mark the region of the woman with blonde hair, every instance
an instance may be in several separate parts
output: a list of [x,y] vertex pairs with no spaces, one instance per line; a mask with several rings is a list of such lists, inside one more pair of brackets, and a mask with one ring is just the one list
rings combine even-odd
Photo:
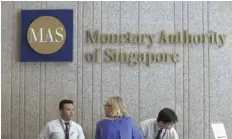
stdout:
[[98,121],[96,128],[95,139],[143,139],[143,137],[140,131],[136,125],[128,115],[126,108],[121,98],[117,96],[113,96],[115,97],[110,97],[104,106],[105,113],[106,119],[101,119],[103,120]]

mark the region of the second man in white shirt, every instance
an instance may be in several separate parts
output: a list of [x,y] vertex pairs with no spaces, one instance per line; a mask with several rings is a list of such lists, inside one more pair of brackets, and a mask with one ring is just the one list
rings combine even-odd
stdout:
[[176,113],[171,109],[167,108],[163,108],[159,113],[157,119],[149,119],[141,122],[140,125],[140,129],[145,139],[179,139],[178,135],[176,131],[173,126],[178,120]]

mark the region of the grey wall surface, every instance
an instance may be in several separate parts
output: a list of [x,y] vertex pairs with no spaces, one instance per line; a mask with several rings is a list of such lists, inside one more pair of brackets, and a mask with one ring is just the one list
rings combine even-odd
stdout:
[[[76,113],[73,119],[83,126],[88,139],[93,139],[96,122],[103,117],[103,105],[109,96],[116,95],[120,95],[124,100],[129,109],[130,114],[137,123],[147,118],[156,117],[159,110],[165,107],[169,107],[175,109],[179,118],[179,122],[176,126],[177,131],[181,139],[213,139],[212,130],[209,123],[216,122],[223,122],[227,131],[228,138],[232,138],[232,117],[232,43],[232,2],[2,2],[2,43],[1,47],[2,53],[2,115],[2,139],[35,139],[43,127],[46,122],[58,117],[58,104],[61,99],[67,98],[75,100],[75,109]],[[63,9],[65,8],[74,9],[74,61],[70,63],[36,62],[20,63],[17,59],[19,45],[19,15],[20,9]],[[149,33],[158,32],[163,29],[171,33],[188,29],[193,33],[206,33],[212,30],[229,35],[225,46],[221,48],[213,45],[204,44],[192,45],[185,44],[169,45],[154,44],[153,47],[149,48],[143,46],[122,44],[115,45],[85,44],[83,31],[88,30],[98,30],[109,33],[124,33],[128,31],[136,33]],[[119,48],[123,51],[128,51],[146,52],[150,51],[159,52],[176,52],[180,54],[180,62],[176,63],[158,64],[154,64],[148,68],[141,64],[133,67],[126,64],[112,63],[104,63],[96,64],[88,63],[83,57],[85,52],[91,52],[96,48],[104,49],[107,48]]]

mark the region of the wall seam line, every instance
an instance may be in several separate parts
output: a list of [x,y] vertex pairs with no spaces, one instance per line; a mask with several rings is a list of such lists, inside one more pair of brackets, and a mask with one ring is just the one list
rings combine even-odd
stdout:
[[[138,120],[140,123],[140,88],[141,90],[140,85],[140,67],[141,69],[140,65],[140,61],[138,64]],[[138,0],[138,33],[140,36],[140,3]],[[140,44],[138,44],[138,50],[140,54]]]
[[[176,112],[176,96],[177,98],[176,93],[176,63],[174,63],[174,108]],[[175,8],[176,4],[175,6],[175,1],[173,1],[173,7],[174,5],[173,9],[174,7],[174,13],[173,11],[174,15],[173,13],[174,17],[174,35],[176,31],[176,23],[175,19],[176,21],[175,15],[176,17],[176,10],[175,12],[176,6]],[[176,50],[175,47],[176,49],[176,44],[174,44],[174,52],[175,54]]]
[[[209,139],[210,139],[211,136],[210,131],[210,120],[211,122],[210,110],[211,106],[210,108],[210,67],[209,69],[210,65],[209,66],[210,62],[210,53],[209,49],[210,51],[209,46],[209,42],[208,45],[208,90],[209,104],[209,122],[208,120],[209,124],[208,127],[209,125],[209,131],[208,129],[209,135]],[[209,1],[207,1],[207,17],[208,29],[208,33],[209,31]]]
[[[77,42],[79,35],[78,36],[78,32],[77,30],[76,36],[77,40],[76,41],[77,49],[76,47],[77,51],[76,49],[77,53],[76,51],[77,54],[76,59],[77,63],[76,68],[77,69],[76,76],[76,91],[75,95],[76,101],[76,119],[78,122],[78,101],[79,103],[78,99],[79,95],[78,97],[78,82],[79,84],[78,79],[78,74],[79,76],[78,71],[79,71],[78,68],[79,61],[78,60],[78,42]],[[76,23],[76,27],[78,31],[78,28],[79,22],[78,22],[80,17],[79,17],[77,13],[80,13],[78,12],[79,8],[79,3],[80,2],[76,1],[76,13],[75,13],[77,18]]]
[[[12,102],[13,104],[12,98],[13,94],[12,91],[13,93],[12,89],[13,91],[12,87],[13,89],[12,82],[13,84],[12,75],[12,66],[13,68],[12,64],[13,66],[12,62],[13,64],[12,60],[13,54],[12,56],[13,50],[11,47],[11,55],[10,64],[11,65],[10,69],[10,73],[11,79],[10,77],[11,87],[10,102],[10,110],[9,123],[9,127],[10,133],[9,138],[13,137],[12,136],[12,131],[11,133],[12,125],[12,105],[13,107]],[[13,10],[14,6],[13,7],[13,2],[9,2],[11,3],[11,10]],[[12,21],[13,17],[13,12],[11,15],[11,21],[12,19],[11,24],[13,20]],[[11,32],[11,38],[13,38],[13,34],[12,31]],[[13,24],[10,25],[12,25],[10,29],[11,30],[13,30],[12,28]],[[11,43],[11,45],[12,47],[13,43]]]
[[[120,59],[119,66],[119,96],[121,97],[122,93],[121,90],[122,92],[121,85],[121,65],[122,63]],[[119,1],[119,36],[121,33],[121,1]],[[121,44],[119,40],[119,51],[121,54]]]
[[[185,108],[184,110],[185,106],[185,82],[184,81],[185,77],[184,79],[185,75],[185,67],[184,69],[185,65],[184,67],[185,61],[185,54],[184,43],[182,44],[183,50],[183,61],[182,59],[183,63],[183,71],[182,76],[183,74],[182,78],[183,82],[182,86],[183,84],[182,92],[183,90],[183,97],[182,101],[183,105],[182,104],[183,118],[183,139],[185,139],[185,131],[184,133],[185,129],[184,127],[185,123]],[[184,8],[184,4],[182,0],[181,5],[182,3],[182,32],[184,29],[184,16],[183,12]]]
[[[187,71],[188,75],[188,85],[187,83],[188,89],[188,139],[190,139],[189,128],[190,130],[190,101],[189,96],[190,92],[189,94],[190,89],[189,84],[189,42],[188,45],[188,50],[187,48],[188,52],[188,67],[187,65],[188,68],[187,69],[188,73]],[[189,32],[189,3],[187,0],[187,26]]]
[[[83,79],[84,81],[83,76],[83,63],[84,59],[83,61],[84,58],[82,57],[82,93],[81,91],[82,95],[82,114],[81,121],[83,127]],[[82,27],[81,31],[83,35],[83,25],[84,23],[83,22],[84,8],[84,3],[82,3]],[[83,57],[83,37],[82,35],[82,40],[81,38],[82,44],[82,55]]]
[[[204,52],[205,54],[204,46],[204,42],[203,44],[203,122],[204,120],[203,125],[203,130],[204,128],[203,133],[203,139],[205,139],[205,57]],[[202,19],[203,31],[203,35],[205,31],[204,28],[204,9],[203,11],[204,7],[204,3],[202,1]]]
[[[92,139],[94,139],[93,131],[94,133],[93,128],[94,128],[93,125],[93,120],[94,122],[93,118],[94,120],[93,116],[94,118],[93,113],[93,105],[94,107],[93,102],[94,96],[93,98],[94,95],[93,94],[94,90],[93,92],[94,88],[94,65],[92,61]],[[94,22],[93,24],[94,20],[94,3],[92,0],[92,11],[91,9],[92,13],[92,20],[91,18],[92,22],[91,20],[92,24],[92,31],[94,27]],[[93,43],[92,45],[92,55],[93,53]]]
[[[101,46],[101,90],[100,103],[100,107],[101,113],[100,112],[101,115],[101,119],[103,117],[102,112],[103,112],[102,105],[103,104],[102,99],[102,43]],[[101,35],[102,33],[102,0],[101,2]]]

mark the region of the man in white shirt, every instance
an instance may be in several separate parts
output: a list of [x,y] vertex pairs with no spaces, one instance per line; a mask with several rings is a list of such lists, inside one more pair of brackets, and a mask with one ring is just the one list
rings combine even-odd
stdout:
[[140,129],[145,139],[179,139],[178,135],[176,131],[173,126],[178,120],[176,113],[171,109],[167,108],[164,108],[159,112],[157,120],[155,119],[149,119],[141,122],[140,125]]
[[60,117],[60,118],[51,121],[47,123],[43,130],[41,132],[38,138],[39,139],[85,139],[83,131],[81,126],[75,122],[71,120],[71,119],[73,115],[73,101],[71,100],[62,100],[59,105]]

